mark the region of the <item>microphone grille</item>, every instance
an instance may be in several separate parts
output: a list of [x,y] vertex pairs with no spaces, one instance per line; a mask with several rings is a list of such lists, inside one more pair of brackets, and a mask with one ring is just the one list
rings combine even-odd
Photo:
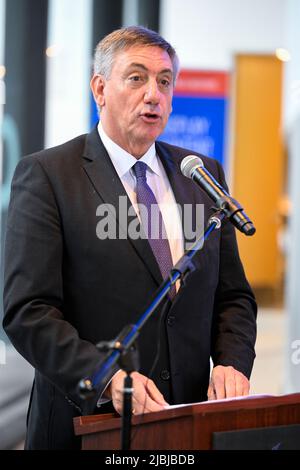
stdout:
[[180,168],[183,175],[189,178],[192,178],[193,172],[196,168],[200,167],[204,167],[203,161],[200,157],[193,155],[187,155],[181,162]]

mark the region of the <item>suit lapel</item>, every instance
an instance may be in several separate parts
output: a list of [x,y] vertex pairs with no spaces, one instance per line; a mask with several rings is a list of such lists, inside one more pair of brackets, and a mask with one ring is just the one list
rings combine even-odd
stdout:
[[[110,204],[115,208],[116,214],[116,221],[123,232],[128,235],[128,227],[138,216],[129,217],[128,214],[124,218],[125,223],[119,218],[119,197],[123,196],[127,202],[127,209],[131,208],[131,203],[124,187],[99,136],[96,127],[91,133],[87,135],[86,144],[83,155],[84,161],[83,168],[94,188],[105,204]],[[162,283],[162,277],[157,263],[150,246],[147,240],[140,238],[134,240],[126,236],[127,240],[133,247],[158,284]]]

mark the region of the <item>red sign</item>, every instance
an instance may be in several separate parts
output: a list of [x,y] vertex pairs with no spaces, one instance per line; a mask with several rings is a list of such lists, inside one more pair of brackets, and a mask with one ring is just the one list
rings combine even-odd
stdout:
[[179,95],[190,96],[223,98],[228,96],[229,92],[229,74],[225,72],[211,71],[181,70],[176,83],[175,95]]

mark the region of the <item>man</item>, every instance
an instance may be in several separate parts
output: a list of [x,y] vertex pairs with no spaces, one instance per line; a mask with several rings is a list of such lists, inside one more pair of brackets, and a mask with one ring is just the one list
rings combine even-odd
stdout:
[[[172,107],[172,94],[178,68],[178,61],[174,49],[156,33],[141,27],[130,27],[113,32],[97,45],[91,88],[100,111],[101,124],[89,134],[81,136],[65,144],[24,158],[17,167],[13,182],[7,229],[4,303],[5,311],[4,328],[15,346],[36,369],[29,411],[26,448],[33,449],[77,448],[81,443],[74,437],[72,418],[82,413],[99,413],[99,404],[111,398],[114,408],[121,414],[124,371],[113,370],[111,379],[93,400],[83,401],[78,395],[77,386],[80,379],[91,376],[101,365],[102,356],[94,345],[99,341],[113,339],[126,324],[135,322],[148,305],[160,283],[183,253],[185,241],[177,204],[204,204],[206,221],[212,204],[208,196],[180,173],[179,164],[190,151],[155,141],[166,126]],[[234,230],[229,222],[225,222],[221,230],[215,232],[193,260],[195,268],[177,294],[173,290],[166,304],[154,314],[144,327],[139,338],[141,370],[133,373],[133,410],[137,413],[162,410],[167,403],[186,403],[249,394],[249,380],[254,358],[256,304],[239,259]],[[160,210],[158,216],[169,239],[157,240],[124,236],[131,222],[136,221],[148,235],[146,222],[137,204],[147,204],[157,202]],[[104,238],[99,233],[99,215],[103,207],[118,209],[120,197],[125,198],[133,214],[125,224],[121,215],[108,209],[118,229],[119,236]],[[223,171],[215,160],[202,157],[206,167],[224,185]],[[164,206],[172,207],[172,228]],[[210,356],[214,365],[209,385]],[[179,236],[171,237],[174,226]]]

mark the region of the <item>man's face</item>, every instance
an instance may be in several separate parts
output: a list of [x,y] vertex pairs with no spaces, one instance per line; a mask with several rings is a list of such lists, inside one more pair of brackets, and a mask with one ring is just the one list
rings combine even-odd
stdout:
[[92,86],[97,103],[102,107],[100,117],[104,129],[111,139],[128,152],[137,157],[142,156],[162,132],[165,127],[172,109],[173,83],[173,67],[172,62],[167,52],[155,46],[135,46],[117,54],[114,61],[110,77],[107,81],[103,76],[94,76],[92,80]]

